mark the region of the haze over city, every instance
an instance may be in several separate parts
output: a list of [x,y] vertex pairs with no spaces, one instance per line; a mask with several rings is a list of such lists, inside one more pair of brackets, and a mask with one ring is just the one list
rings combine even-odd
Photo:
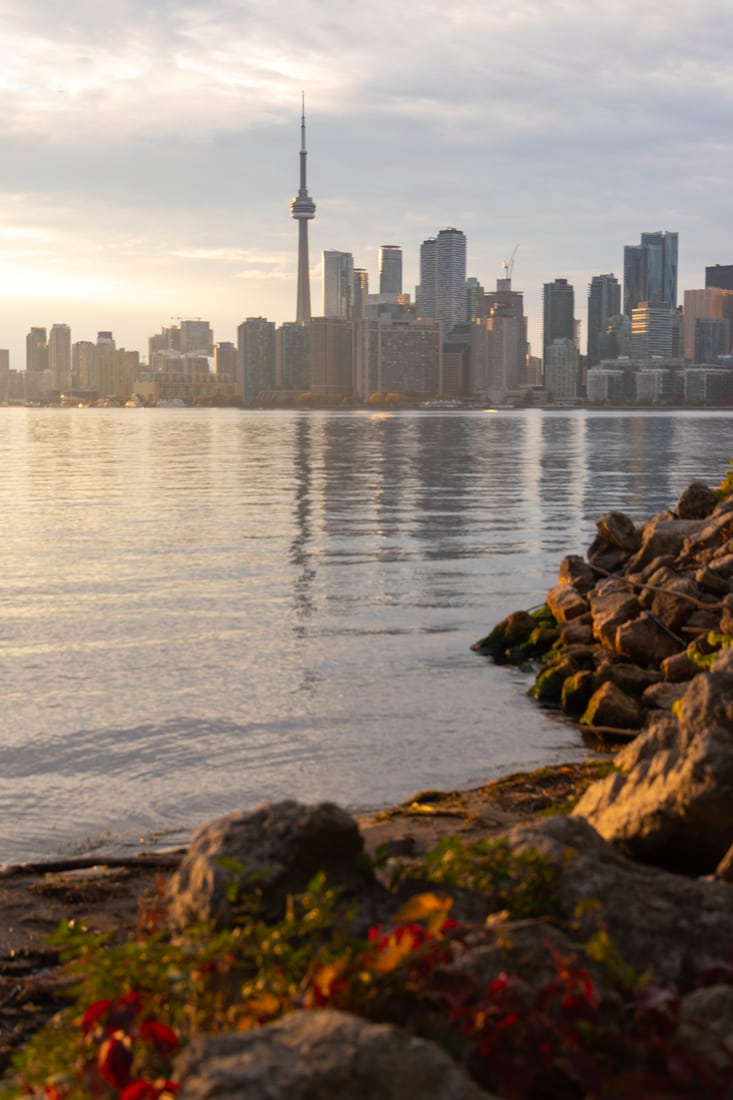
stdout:
[[633,6],[626,0],[592,12],[575,0],[555,6],[455,3],[450,11],[428,2],[399,15],[380,0],[363,10],[326,2],[238,6],[221,0],[179,8],[166,0],[91,5],[75,0],[61,9],[45,0],[10,1],[0,22],[4,50],[0,274],[5,309],[0,339],[15,370],[24,367],[25,335],[31,325],[70,324],[74,339],[94,339],[98,329],[112,329],[118,345],[145,351],[148,336],[178,317],[207,317],[218,340],[233,340],[240,320],[261,314],[278,323],[295,319],[297,230],[287,208],[296,188],[301,93],[305,89],[308,126],[308,184],[318,210],[310,238],[314,314],[320,308],[320,255],[323,248],[349,251],[376,283],[378,248],[388,241],[404,248],[404,288],[414,294],[421,241],[446,225],[458,225],[468,237],[468,273],[490,288],[518,243],[513,285],[524,293],[532,349],[540,354],[542,284],[561,275],[574,285],[582,321],[588,281],[597,272],[622,272],[624,244],[636,242],[641,231],[669,229],[679,232],[679,290],[702,286],[705,265],[731,262],[727,212],[732,154],[728,134],[733,82],[727,52],[733,13],[722,0]]

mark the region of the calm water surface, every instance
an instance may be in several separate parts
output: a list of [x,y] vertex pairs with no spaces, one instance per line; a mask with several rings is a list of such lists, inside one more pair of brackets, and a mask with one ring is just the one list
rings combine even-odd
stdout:
[[576,733],[547,717],[524,697],[528,679],[518,671],[493,667],[468,647],[509,611],[540,604],[565,552],[585,552],[600,512],[619,507],[640,520],[670,505],[691,479],[718,483],[733,451],[733,417],[727,413],[500,412],[371,414],[216,410],[106,410],[4,409],[0,411],[2,538],[0,861],[177,844],[201,821],[269,798],[335,799],[354,809],[404,798],[423,786],[468,786],[510,770],[585,755]]

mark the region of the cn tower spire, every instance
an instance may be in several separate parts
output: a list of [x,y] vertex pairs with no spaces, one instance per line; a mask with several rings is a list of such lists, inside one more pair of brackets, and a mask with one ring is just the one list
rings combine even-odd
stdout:
[[316,208],[315,203],[307,193],[306,166],[307,157],[305,137],[305,113],[303,92],[301,119],[301,147],[299,156],[300,170],[300,183],[297,196],[293,198],[290,204],[291,216],[298,221],[299,232],[298,241],[298,265],[296,322],[309,324],[311,320],[308,236],[308,221],[314,219]]

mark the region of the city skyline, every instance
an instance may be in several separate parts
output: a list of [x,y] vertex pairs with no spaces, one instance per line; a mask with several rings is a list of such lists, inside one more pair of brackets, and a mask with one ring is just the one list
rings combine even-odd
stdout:
[[587,8],[571,0],[559,11],[520,1],[515,7],[454,5],[450,15],[425,3],[406,34],[397,35],[382,0],[364,12],[304,2],[254,11],[195,1],[182,12],[167,0],[88,10],[74,0],[62,11],[45,0],[10,1],[0,21],[5,56],[0,265],[5,310],[0,335],[15,369],[22,368],[25,335],[32,326],[70,325],[75,338],[93,339],[97,330],[113,330],[119,346],[144,349],[148,335],[178,317],[207,316],[220,340],[232,340],[242,319],[260,314],[279,324],[295,319],[298,232],[287,210],[293,193],[302,90],[307,94],[309,185],[319,204],[310,239],[312,295],[318,301],[322,251],[349,251],[378,287],[378,250],[387,240],[403,248],[403,288],[413,296],[418,279],[420,242],[445,226],[458,225],[468,238],[467,271],[490,289],[518,243],[513,286],[524,292],[532,349],[540,353],[543,285],[561,276],[576,288],[576,312],[584,324],[588,283],[600,272],[622,272],[624,246],[638,240],[640,232],[670,229],[680,234],[679,291],[703,286],[705,266],[728,263],[733,246],[725,230],[731,162],[727,125],[733,83],[724,49],[733,14],[721,1],[707,0],[692,10],[679,3],[653,3],[640,12],[623,1],[589,20]]

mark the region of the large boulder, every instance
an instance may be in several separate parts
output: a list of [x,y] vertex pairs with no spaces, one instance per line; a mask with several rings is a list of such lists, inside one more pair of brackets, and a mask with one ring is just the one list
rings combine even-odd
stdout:
[[435,1100],[491,1100],[490,1094],[479,1088],[440,1047],[391,1025],[372,1023],[352,1015],[330,1010],[299,1011],[268,1026],[245,1033],[231,1033],[195,1039],[176,1062],[176,1076],[180,1083],[179,1100],[385,1100],[414,1100],[425,1096]]
[[181,931],[192,924],[211,921],[225,928],[236,922],[237,899],[253,892],[261,893],[267,915],[278,918],[284,909],[287,895],[303,891],[317,872],[324,871],[330,884],[354,892],[374,883],[373,874],[362,857],[363,841],[355,820],[340,807],[328,802],[310,806],[291,801],[263,805],[251,812],[237,812],[204,825],[195,832],[179,869],[172,879],[169,891],[169,923],[174,930]]
[[[510,849],[515,852],[533,851],[546,859],[555,872],[554,896],[548,900],[563,919],[575,922],[581,935],[592,934],[593,928],[606,928],[610,939],[625,960],[642,973],[651,968],[657,981],[678,980],[684,966],[691,961],[702,968],[728,959],[733,938],[733,886],[726,883],[696,880],[632,861],[609,844],[580,816],[556,816],[517,825],[506,834]],[[620,776],[610,776],[611,783]]]
[[720,653],[710,671],[698,674],[690,683],[671,715],[652,721],[645,731],[615,757],[620,771],[590,786],[573,812],[588,821],[606,839],[634,857],[690,873],[703,874],[711,873],[733,843],[733,649],[727,648]]

